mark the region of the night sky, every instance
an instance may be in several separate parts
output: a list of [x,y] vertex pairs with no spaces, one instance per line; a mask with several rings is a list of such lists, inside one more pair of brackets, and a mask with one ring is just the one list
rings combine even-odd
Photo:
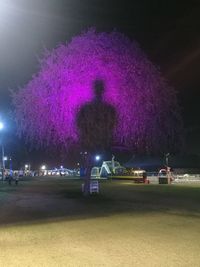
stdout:
[[[6,118],[9,123],[7,136],[14,134],[15,130],[9,118],[9,112],[11,108],[10,94],[9,89],[15,90],[26,83],[37,70],[38,66],[38,58],[45,47],[50,49],[61,43],[68,41],[74,36],[79,34],[90,27],[95,27],[99,31],[109,31],[116,29],[138,42],[152,62],[159,66],[164,76],[168,79],[170,84],[177,90],[178,98],[182,111],[186,133],[186,145],[188,153],[193,153],[200,154],[200,143],[199,139],[200,133],[199,114],[200,80],[200,21],[199,17],[200,11],[200,1],[154,0],[121,1],[113,0],[1,0],[0,5],[0,112],[2,118]],[[12,151],[10,142],[10,149],[8,140],[8,150]],[[18,143],[18,150],[23,150]]]

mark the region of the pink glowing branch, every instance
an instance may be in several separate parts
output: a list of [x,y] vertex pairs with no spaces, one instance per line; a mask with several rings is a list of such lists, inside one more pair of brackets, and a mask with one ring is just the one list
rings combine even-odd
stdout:
[[19,134],[26,136],[28,142],[34,143],[40,146],[62,145],[67,148],[70,144],[78,141],[78,137],[75,120],[77,113],[81,106],[93,98],[92,88],[92,84],[95,79],[99,79],[103,80],[106,86],[105,96],[105,101],[109,103],[116,109],[118,116],[118,126],[115,130],[114,134],[116,143],[131,147],[146,152],[160,151],[162,149],[173,147],[174,143],[178,144],[177,138],[181,128],[181,122],[179,109],[177,104],[175,92],[162,77],[158,70],[146,57],[136,42],[130,40],[122,34],[118,32],[104,33],[96,33],[94,29],[73,38],[71,42],[67,44],[60,45],[50,52],[46,50],[43,57],[40,61],[40,70],[30,81],[26,86],[13,95],[13,100]]

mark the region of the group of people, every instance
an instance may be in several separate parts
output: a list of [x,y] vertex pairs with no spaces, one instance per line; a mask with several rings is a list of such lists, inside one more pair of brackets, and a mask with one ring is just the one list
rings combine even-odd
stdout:
[[14,181],[16,186],[17,184],[18,186],[19,178],[23,176],[23,170],[21,173],[20,171],[18,172],[15,171],[14,173],[13,170],[10,170],[6,177],[6,178],[8,181],[9,185],[13,184],[12,183],[12,181]]

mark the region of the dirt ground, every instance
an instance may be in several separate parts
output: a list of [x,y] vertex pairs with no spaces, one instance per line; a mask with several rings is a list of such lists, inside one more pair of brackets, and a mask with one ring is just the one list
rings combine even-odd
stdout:
[[200,247],[200,186],[136,185],[130,181],[114,182],[103,181],[100,185],[101,193],[85,199],[81,193],[81,182],[77,180],[72,181],[59,177],[46,178],[26,179],[17,185],[8,186],[5,182],[0,184],[0,266],[4,267],[11,266],[42,266],[47,267],[59,266],[171,266],[200,266],[200,257],[199,253]]

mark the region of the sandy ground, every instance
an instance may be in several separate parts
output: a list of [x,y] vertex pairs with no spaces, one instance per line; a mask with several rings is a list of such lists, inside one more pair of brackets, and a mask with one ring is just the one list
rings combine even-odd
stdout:
[[[200,218],[198,198],[199,188],[188,188],[182,196],[181,190],[176,192],[177,205],[168,210],[167,203],[171,204],[170,196],[175,197],[174,193],[170,191],[157,192],[153,187],[153,194],[150,187],[139,186],[129,183],[105,183],[101,185],[101,196],[94,196],[89,199],[84,199],[80,192],[80,182],[69,182],[52,178],[46,182],[44,179],[21,182],[18,187],[1,185],[0,194],[0,266],[45,266],[128,266],[200,266]],[[186,205],[185,195],[188,190],[194,190],[192,200]],[[148,193],[149,204],[145,199]]]

